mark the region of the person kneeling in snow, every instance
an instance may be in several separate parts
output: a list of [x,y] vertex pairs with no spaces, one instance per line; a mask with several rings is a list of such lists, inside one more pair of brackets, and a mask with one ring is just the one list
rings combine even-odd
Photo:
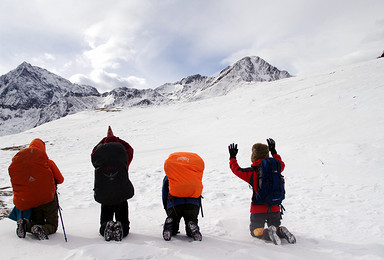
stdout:
[[17,226],[16,233],[19,238],[25,238],[27,232],[31,232],[37,239],[42,240],[48,239],[48,235],[55,233],[58,227],[58,200],[56,192],[56,185],[63,183],[64,179],[60,171],[54,162],[47,157],[45,143],[40,139],[34,139],[27,148],[21,150],[12,158],[12,162],[8,169],[13,189],[15,206],[8,218],[18,221]]
[[[94,148],[92,152],[91,159],[93,165],[95,169],[94,196],[95,200],[101,204],[100,228],[99,231],[106,241],[114,240],[121,241],[123,237],[127,236],[129,232],[130,226],[128,215],[128,199],[132,198],[134,194],[134,187],[129,179],[128,172],[129,166],[133,158],[133,148],[126,142],[115,136],[112,131],[111,127],[108,127],[107,137],[103,138]],[[116,221],[113,221],[114,214]]]
[[[250,213],[250,231],[252,236],[279,244],[281,244],[280,238],[285,238],[290,243],[297,243],[294,235],[290,233],[286,227],[280,226],[281,222],[281,202],[285,197],[284,179],[281,173],[284,169],[285,165],[280,156],[276,151],[275,146],[275,141],[271,138],[267,139],[268,145],[257,143],[253,145],[251,158],[252,164],[250,168],[241,168],[238,164],[236,158],[238,151],[237,144],[229,144],[230,164],[230,168],[234,174],[251,185],[253,192]],[[268,229],[264,229],[265,222],[267,222]],[[269,150],[271,153],[273,158],[269,158]]]
[[163,238],[167,241],[171,240],[171,236],[177,235],[179,231],[179,225],[181,218],[184,218],[186,233],[188,237],[192,237],[196,241],[201,241],[202,239],[198,224],[198,216],[201,205],[201,195],[203,187],[202,182],[202,178],[204,167],[204,162],[198,155],[193,153],[180,152],[171,154],[164,164],[164,169],[167,176],[164,177],[162,189],[162,197],[163,205],[167,215],[163,228]]

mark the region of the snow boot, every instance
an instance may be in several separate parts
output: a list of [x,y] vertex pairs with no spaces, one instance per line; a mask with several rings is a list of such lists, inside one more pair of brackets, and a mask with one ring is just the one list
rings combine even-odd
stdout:
[[104,232],[104,237],[106,241],[109,241],[114,239],[114,228],[115,222],[111,220],[107,222]]
[[21,218],[17,220],[17,226],[16,233],[19,238],[25,238],[26,234],[26,220],[22,218]]
[[114,223],[113,237],[115,241],[121,241],[123,237],[123,227],[121,222],[120,221],[116,221],[118,222]]
[[202,239],[202,235],[199,230],[199,228],[193,221],[189,221],[187,224],[187,229],[190,236],[196,241],[201,241]]
[[41,225],[34,225],[33,227],[32,225],[31,232],[37,239],[42,240],[47,240],[49,239],[48,236],[43,230]]
[[280,245],[281,243],[281,241],[278,235],[277,236],[277,231],[275,226],[272,225],[268,227],[268,234],[271,241],[276,245]]
[[163,237],[165,241],[169,241],[171,240],[173,225],[173,219],[169,217],[167,217],[164,224],[163,229]]
[[294,244],[296,243],[296,239],[294,235],[291,233],[289,231],[286,227],[283,226],[279,227],[279,228],[277,232],[279,235],[280,236],[284,238],[289,242],[287,243]]

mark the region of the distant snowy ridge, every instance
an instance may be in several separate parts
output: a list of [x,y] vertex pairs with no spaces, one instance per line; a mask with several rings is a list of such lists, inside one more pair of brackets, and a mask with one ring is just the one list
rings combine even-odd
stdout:
[[154,89],[117,88],[109,92],[100,94],[95,87],[75,84],[42,68],[34,66],[25,62],[20,65],[14,70],[0,77],[0,136],[24,131],[56,119],[85,110],[101,108],[159,105],[177,101],[181,102],[190,101],[224,95],[237,87],[241,82],[264,81],[271,81],[291,77],[288,72],[279,70],[257,56],[244,58],[221,71],[217,77],[210,77],[198,75],[189,76],[175,83],[168,83]]
[[156,88],[156,91],[169,98],[176,100],[194,100],[224,95],[235,88],[240,82],[255,82],[272,81],[287,78],[292,76],[286,71],[281,71],[276,68],[257,56],[243,58],[231,66],[229,66],[220,72],[218,76],[214,77],[208,77],[199,75],[199,74],[185,78],[178,82],[172,84],[168,83]]

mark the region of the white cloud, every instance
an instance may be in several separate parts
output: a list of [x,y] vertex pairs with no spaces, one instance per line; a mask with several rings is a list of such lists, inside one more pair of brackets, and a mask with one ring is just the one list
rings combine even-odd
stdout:
[[49,53],[44,53],[44,56],[46,60],[54,60],[57,58],[53,57],[55,56]]
[[102,0],[66,1],[46,1],[20,0],[20,1],[0,1],[0,31],[2,46],[0,50],[0,74],[6,73],[24,61],[30,62],[50,70],[59,71],[61,76],[81,79],[97,85],[98,88],[105,89],[124,84],[139,87],[157,87],[166,82],[174,82],[192,74],[210,75],[245,56],[258,55],[280,69],[288,70],[292,74],[307,73],[319,69],[377,57],[384,49],[384,34],[382,12],[384,8],[384,1],[379,0],[363,1],[300,0],[284,1],[232,0],[192,1],[118,0],[111,2]]
[[144,88],[146,83],[145,79],[132,76],[124,78],[120,77],[116,74],[107,72],[102,70],[93,70],[89,75],[77,74],[72,76],[69,80],[74,83],[85,85],[95,86],[99,91],[104,92],[108,91],[112,89],[121,87],[136,88]]
[[83,54],[85,58],[89,60],[91,65],[92,65],[93,69],[103,69],[107,68],[116,69],[120,68],[120,62],[123,61],[129,62],[133,58],[136,52],[134,49],[124,42],[124,40],[122,39],[111,37],[107,41],[96,46],[90,50],[84,52]]

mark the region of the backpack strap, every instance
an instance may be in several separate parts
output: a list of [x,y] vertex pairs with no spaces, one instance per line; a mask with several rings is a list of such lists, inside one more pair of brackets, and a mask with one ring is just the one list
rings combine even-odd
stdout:
[[[250,189],[252,189],[252,202],[256,196],[257,190],[258,192],[259,184],[259,179],[260,177],[259,170],[261,166],[259,165],[257,166],[253,166],[253,171],[250,177],[249,186],[250,184]],[[255,181],[255,175],[254,177],[255,172],[257,173],[256,184]]]

